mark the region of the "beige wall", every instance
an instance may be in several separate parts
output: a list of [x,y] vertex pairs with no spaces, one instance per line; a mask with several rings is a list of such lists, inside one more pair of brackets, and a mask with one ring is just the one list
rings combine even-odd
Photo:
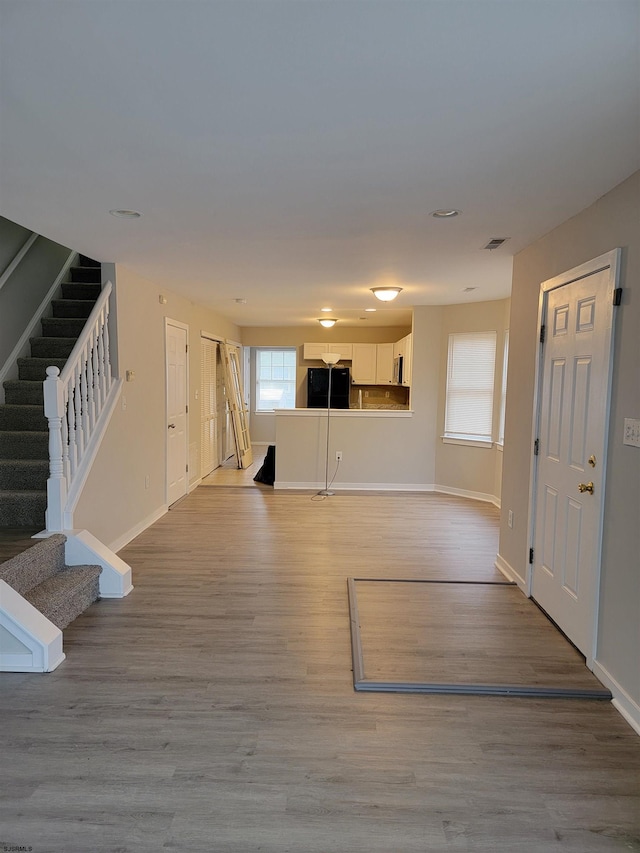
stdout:
[[[640,416],[640,171],[581,212],[515,256],[510,325],[510,353],[502,498],[503,513],[500,537],[500,555],[523,580],[528,574],[528,528],[535,358],[537,349],[537,317],[540,283],[619,246],[623,249],[622,274],[623,300],[616,317],[612,399],[610,420],[598,639],[596,661],[621,687],[640,713],[640,667],[638,663],[640,640],[640,449],[622,445],[623,418]],[[509,530],[505,520],[507,508],[514,511],[514,528]]]
[[[87,529],[105,544],[113,545],[162,512],[166,506],[165,483],[165,442],[166,438],[165,395],[165,316],[189,325],[189,411],[190,482],[199,478],[200,417],[199,401],[196,397],[200,380],[200,334],[203,330],[225,338],[239,340],[240,330],[219,315],[163,289],[118,265],[115,284],[118,313],[118,353],[121,377],[128,370],[135,371],[135,381],[124,383],[122,395],[79,501],[74,518],[74,526]],[[167,304],[159,304],[160,292],[167,298]],[[148,475],[149,487],[144,486]]]
[[[297,377],[296,406],[302,408],[306,407],[306,383],[308,367],[320,365],[321,362],[307,361],[303,360],[303,343],[308,342],[326,342],[329,346],[332,342],[343,343],[377,343],[394,342],[399,340],[411,331],[410,327],[349,327],[337,325],[330,329],[324,329],[318,324],[317,328],[308,326],[298,327],[242,327],[242,345],[253,347],[295,347],[297,351]],[[252,409],[250,426],[252,441],[272,443],[275,441],[275,413],[256,413]],[[251,394],[252,403],[255,395]]]
[[[508,328],[510,299],[487,302],[447,306],[442,309],[441,346],[439,386],[438,425],[439,436],[444,434],[448,348],[449,334],[469,332],[497,331],[494,397],[494,438],[497,439],[500,410],[504,338]],[[500,483],[502,463],[502,453],[496,447],[495,443],[485,448],[446,444],[439,437],[436,451],[436,482],[440,487],[490,497],[499,504],[501,494]]]

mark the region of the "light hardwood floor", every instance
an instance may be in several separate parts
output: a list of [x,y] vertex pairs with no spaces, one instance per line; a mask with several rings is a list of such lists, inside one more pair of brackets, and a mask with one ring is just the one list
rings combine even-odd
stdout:
[[133,566],[135,590],[124,601],[99,601],[65,632],[66,661],[49,676],[1,676],[0,846],[30,845],[35,853],[135,853],[167,850],[185,853],[433,853],[459,851],[503,853],[595,853],[640,850],[640,739],[609,703],[599,701],[486,697],[359,694],[353,692],[346,577],[501,579],[493,565],[497,546],[497,511],[489,505],[439,495],[344,495],[313,502],[310,494],[232,487],[200,488],[120,553]]

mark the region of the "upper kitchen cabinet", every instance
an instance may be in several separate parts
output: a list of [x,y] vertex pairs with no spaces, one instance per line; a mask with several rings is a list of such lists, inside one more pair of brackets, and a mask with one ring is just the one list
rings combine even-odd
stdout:
[[355,343],[353,346],[353,356],[351,372],[352,380],[353,384],[367,384],[371,385],[376,384],[376,365],[377,345],[369,343]]
[[304,343],[303,348],[303,356],[304,360],[322,360],[322,354],[328,352],[339,353],[341,360],[351,361],[353,357],[353,345],[350,343]]
[[394,343],[383,343],[376,345],[376,384],[380,385],[385,384],[393,384],[393,355]]
[[402,385],[408,388],[411,384],[412,354],[412,333],[409,334],[393,345],[393,354],[394,360],[398,358],[402,358]]
[[393,343],[374,344],[368,343],[353,343],[352,380],[354,384],[373,385],[382,385],[393,384]]

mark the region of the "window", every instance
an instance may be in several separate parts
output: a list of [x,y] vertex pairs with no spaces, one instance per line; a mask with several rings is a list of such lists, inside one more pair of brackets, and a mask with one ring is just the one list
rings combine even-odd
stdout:
[[449,342],[445,421],[445,438],[467,441],[492,442],[493,402],[496,344],[496,331],[490,332],[450,334]]
[[502,445],[504,444],[504,434],[506,403],[507,381],[508,354],[509,346],[509,330],[506,330],[504,338],[503,363],[502,370],[502,381],[501,400],[500,419],[498,443]]
[[256,348],[256,403],[255,408],[256,412],[271,411],[275,409],[290,408],[295,408],[296,382],[296,349],[278,349]]

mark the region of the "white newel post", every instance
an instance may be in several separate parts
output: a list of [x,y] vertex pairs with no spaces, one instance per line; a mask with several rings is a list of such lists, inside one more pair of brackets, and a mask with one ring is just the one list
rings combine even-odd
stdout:
[[60,532],[64,530],[63,518],[67,497],[67,483],[64,472],[62,433],[62,421],[65,415],[64,409],[63,384],[59,377],[60,371],[57,366],[49,366],[46,370],[47,377],[44,383],[44,413],[48,420],[49,430],[49,456],[50,460],[49,477],[47,483],[47,501],[46,522],[47,532]]

